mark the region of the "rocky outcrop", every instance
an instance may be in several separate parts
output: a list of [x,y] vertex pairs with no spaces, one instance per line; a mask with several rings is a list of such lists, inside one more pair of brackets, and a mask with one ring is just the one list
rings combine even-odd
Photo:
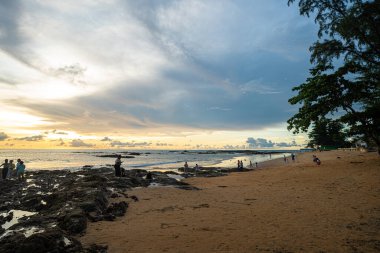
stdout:
[[[173,186],[183,189],[196,189],[161,172],[148,172],[144,170],[127,170],[124,177],[115,177],[113,168],[107,167],[97,169],[86,169],[78,172],[60,171],[33,171],[26,174],[26,181],[10,180],[2,181],[0,185],[0,214],[0,225],[8,225],[6,229],[0,228],[0,252],[106,252],[106,247],[95,245],[85,249],[74,237],[85,232],[89,222],[95,222],[103,220],[112,221],[126,213],[130,202],[138,201],[137,196],[127,196],[126,191],[134,187],[147,187],[152,184],[167,186]],[[19,217],[14,214],[20,210],[34,212],[33,216]],[[9,226],[11,220],[15,225]],[[111,204],[109,198],[113,199]]]

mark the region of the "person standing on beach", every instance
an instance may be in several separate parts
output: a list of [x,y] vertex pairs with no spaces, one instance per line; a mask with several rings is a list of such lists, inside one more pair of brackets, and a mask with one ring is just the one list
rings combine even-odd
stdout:
[[115,161],[115,166],[114,164],[115,172],[115,176],[117,177],[121,177],[121,162],[122,164],[121,157],[123,156],[119,155],[118,155],[116,160]]
[[252,161],[250,159],[250,165],[249,166],[251,170],[253,167]]
[[16,168],[16,174],[18,178],[19,181],[24,180],[24,176],[25,168],[24,162],[19,159],[17,160],[18,162]]
[[8,159],[5,159],[4,163],[0,165],[0,167],[3,166],[2,173],[2,178],[3,180],[7,178],[8,170],[9,166]]
[[240,169],[241,165],[240,164],[240,160],[238,160],[237,163],[237,169]]
[[184,165],[184,172],[186,172],[187,171],[189,167],[187,161],[186,161]]
[[292,152],[291,157],[292,161],[295,162],[295,154],[293,153]]
[[11,179],[14,173],[13,172],[15,168],[15,163],[14,165],[13,160],[10,160],[8,165],[8,169],[7,178]]

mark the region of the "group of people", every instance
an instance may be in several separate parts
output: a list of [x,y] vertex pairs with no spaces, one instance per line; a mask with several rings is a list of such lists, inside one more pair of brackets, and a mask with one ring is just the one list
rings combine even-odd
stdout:
[[[250,166],[249,164],[250,169],[253,169],[253,165],[251,160],[250,162]],[[259,163],[255,162],[255,167],[258,168],[258,164]]]
[[23,161],[21,159],[17,159],[17,164],[15,165],[13,161],[14,160],[11,160],[5,159],[4,163],[0,165],[1,168],[3,166],[1,175],[3,180],[12,178],[16,175],[19,180],[23,180],[24,178],[25,169],[25,165]]
[[237,169],[242,170],[244,168],[243,161],[242,160],[238,160],[237,163]]
[[[189,167],[188,162],[187,164],[187,160],[184,165],[184,172],[188,171]],[[199,170],[200,169],[198,164],[196,164],[194,168],[195,172]]]
[[[291,158],[292,162],[295,162],[296,156],[293,152],[291,155]],[[283,157],[285,163],[288,163],[288,157],[287,159],[286,155],[284,155],[284,159]]]

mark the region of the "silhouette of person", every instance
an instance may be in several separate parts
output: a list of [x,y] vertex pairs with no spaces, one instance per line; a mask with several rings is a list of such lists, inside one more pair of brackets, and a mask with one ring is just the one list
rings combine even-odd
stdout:
[[117,177],[121,177],[121,163],[122,163],[121,159],[121,155],[118,155],[116,160],[115,161],[115,166],[114,164],[115,172],[115,176]]
[[6,179],[7,178],[9,166],[8,159],[5,159],[4,163],[0,165],[0,167],[3,166],[2,173],[2,179]]

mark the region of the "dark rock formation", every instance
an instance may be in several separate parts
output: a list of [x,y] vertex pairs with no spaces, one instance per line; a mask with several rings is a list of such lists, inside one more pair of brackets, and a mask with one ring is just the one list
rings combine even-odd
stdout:
[[[115,177],[113,167],[104,167],[99,169],[86,169],[78,172],[60,171],[30,171],[26,173],[26,181],[10,180],[3,180],[0,185],[0,212],[4,215],[0,215],[0,225],[4,225],[15,217],[17,210],[36,212],[34,215],[20,218],[7,230],[0,228],[0,252],[4,253],[11,252],[106,252],[107,248],[102,246],[93,245],[89,248],[83,248],[80,243],[73,236],[86,232],[87,222],[95,222],[103,220],[112,221],[125,214],[128,208],[128,201],[124,200],[138,201],[138,197],[134,196],[129,197],[125,191],[134,187],[146,187],[153,183],[165,186],[172,186],[184,189],[196,189],[161,172],[148,172],[144,170],[126,170],[124,177]],[[27,231],[35,231],[30,236],[26,238]],[[112,204],[107,200],[111,197],[113,198]],[[117,198],[122,198],[118,203]]]

